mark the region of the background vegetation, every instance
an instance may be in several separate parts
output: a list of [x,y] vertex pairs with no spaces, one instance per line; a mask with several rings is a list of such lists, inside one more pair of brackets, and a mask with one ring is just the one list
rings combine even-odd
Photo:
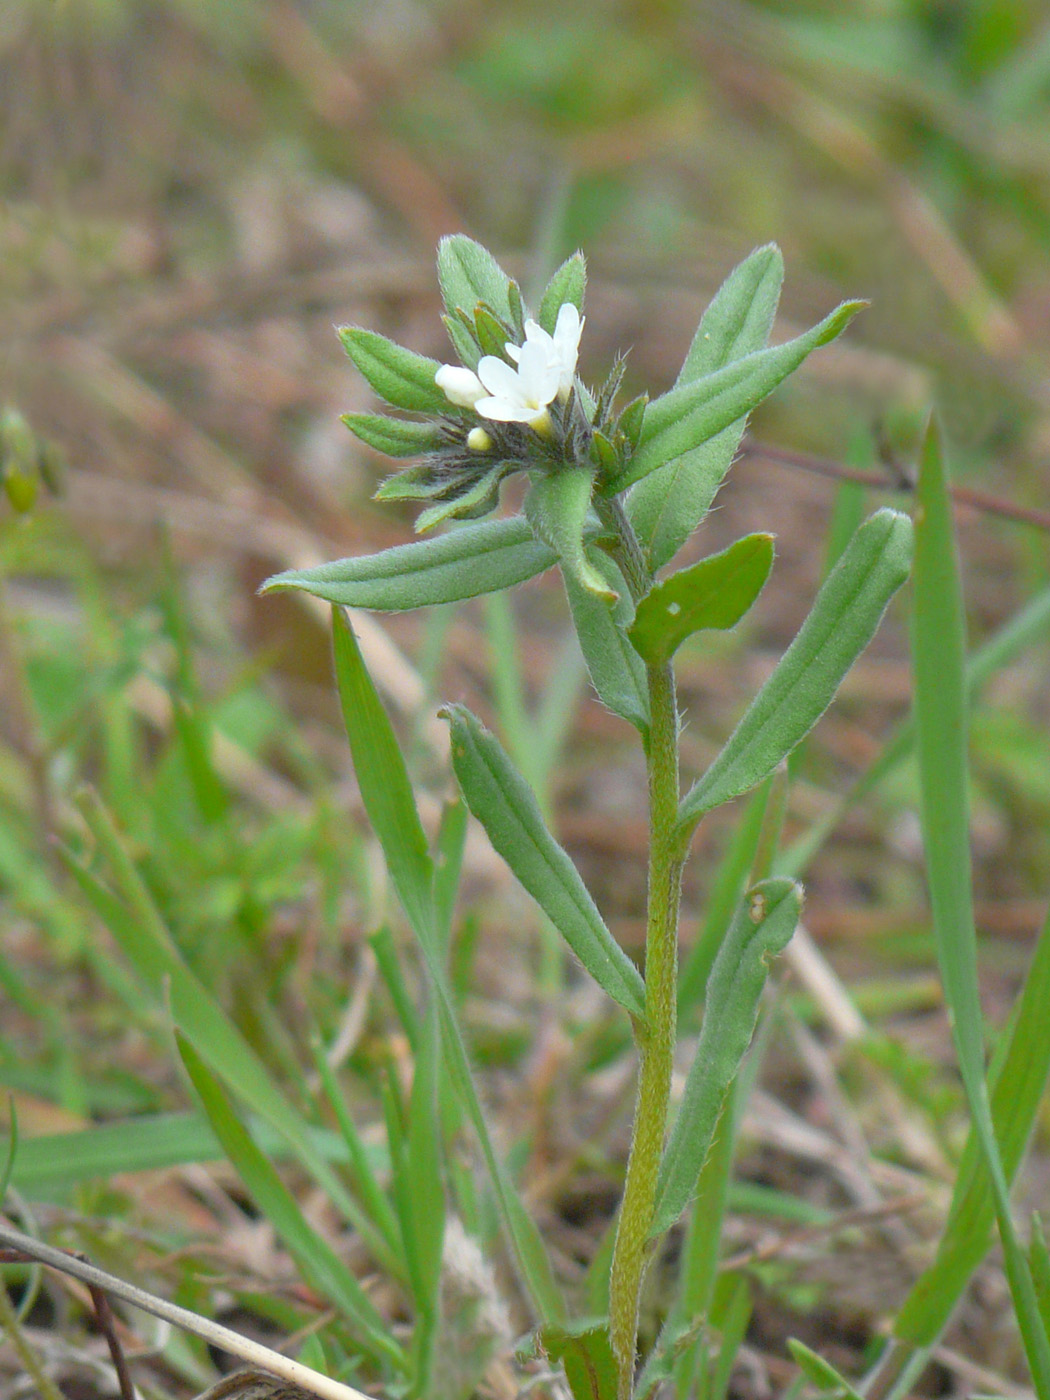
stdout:
[[[174,943],[295,1102],[313,1103],[315,1032],[371,1149],[383,1143],[383,1084],[408,1077],[410,1018],[388,952],[405,939],[363,820],[331,684],[328,620],[295,598],[253,596],[267,574],[408,539],[410,517],[369,503],[384,466],[344,432],[338,414],[371,406],[332,329],[359,322],[444,359],[432,259],[438,236],[461,228],[488,243],[529,290],[578,245],[591,267],[582,373],[597,378],[618,349],[630,349],[628,386],[667,387],[711,292],[749,248],[775,238],[788,265],[778,339],[859,294],[872,308],[765,406],[695,551],[707,554],[745,530],[776,529],[779,561],[765,596],[740,632],[683,652],[687,758],[700,767],[799,622],[847,520],[906,491],[926,410],[941,405],[954,469],[972,647],[980,647],[1032,603],[1023,643],[999,653],[973,718],[973,828],[985,1014],[998,1027],[1015,997],[1043,911],[1050,855],[1050,756],[1044,635],[1050,385],[1050,21],[1036,0],[560,4],[232,0],[9,0],[0,16],[1,394],[68,463],[61,488],[24,519],[0,512],[0,1075],[21,1132],[13,1179],[27,1216],[52,1237],[189,1304],[284,1337],[331,1321],[219,1153],[173,1056],[166,1007],[113,941],[69,863],[100,859],[80,793],[96,789]],[[795,767],[784,844],[808,843],[806,942],[781,966],[770,1040],[744,1118],[723,1278],[728,1329],[740,1278],[753,1310],[726,1386],[756,1397],[791,1383],[784,1338],[798,1335],[852,1374],[861,1371],[936,1240],[967,1129],[930,939],[911,765],[893,766],[856,807],[842,801],[910,706],[904,601],[898,603]],[[454,981],[496,1124],[569,1280],[580,1279],[606,1229],[622,1172],[633,1063],[482,840],[470,839],[452,947]],[[626,729],[587,698],[554,589],[539,579],[506,605],[392,619],[362,640],[437,812],[450,783],[435,697],[466,700],[498,729],[529,775],[626,948],[638,950],[644,879],[641,771],[614,762]],[[978,1277],[922,1386],[1011,1393],[1024,1373],[1000,1267],[993,1255]],[[99,1350],[53,1289],[27,1315],[59,1381],[106,1389]],[[480,1303],[497,1305],[486,1385],[513,1394],[509,1343],[526,1327],[509,1280],[462,1286],[461,1337],[477,1334]],[[732,827],[718,820],[699,837],[712,877],[687,889],[686,955],[701,939]],[[205,1385],[217,1359],[172,1337],[148,1375],[163,1394]],[[1018,1192],[1020,1211],[1047,1198],[1050,1126],[1044,1111]],[[373,1279],[371,1300],[396,1320],[397,1290]],[[340,1243],[352,1266],[370,1267],[357,1239]],[[18,1394],[16,1359],[3,1352],[7,1393]],[[842,463],[869,483],[840,485]]]

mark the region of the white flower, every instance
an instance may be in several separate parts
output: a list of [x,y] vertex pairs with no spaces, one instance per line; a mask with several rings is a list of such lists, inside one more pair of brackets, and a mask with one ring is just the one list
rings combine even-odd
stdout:
[[549,425],[548,406],[559,392],[559,366],[554,362],[547,346],[532,339],[518,349],[516,369],[496,356],[483,356],[478,366],[478,375],[489,396],[478,399],[474,407],[481,416],[504,422],[525,422],[539,431]]
[[[557,368],[558,375],[557,397],[562,401],[566,400],[572,387],[575,375],[580,340],[585,318],[581,318],[577,306],[567,301],[560,306],[553,336],[532,319],[525,322],[526,344],[535,344],[541,346],[550,364]],[[523,347],[507,344],[506,350],[511,359],[519,363]]]
[[441,366],[435,374],[435,382],[453,404],[466,408],[474,408],[480,398],[485,396],[486,390],[477,376],[468,368],[445,364]]

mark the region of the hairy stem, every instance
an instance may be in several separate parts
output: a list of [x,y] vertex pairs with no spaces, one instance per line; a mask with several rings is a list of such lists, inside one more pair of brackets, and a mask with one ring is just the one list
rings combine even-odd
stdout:
[[[618,1366],[618,1400],[630,1400],[633,1385],[641,1289],[651,1251],[649,1239],[666,1128],[676,1029],[677,933],[684,855],[676,823],[679,800],[678,717],[673,673],[670,664],[648,667],[651,726],[646,747],[648,774],[650,837],[645,968],[646,1020],[637,1030],[640,1063],[636,1112],[611,1270],[610,1293],[610,1341]],[[626,579],[636,598],[649,581],[638,543],[621,509],[612,511],[621,545],[617,553]]]

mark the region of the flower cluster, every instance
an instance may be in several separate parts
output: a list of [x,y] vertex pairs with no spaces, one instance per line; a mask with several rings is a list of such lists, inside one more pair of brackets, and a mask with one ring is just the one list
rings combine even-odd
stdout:
[[566,404],[573,386],[583,321],[575,304],[567,302],[560,306],[553,335],[530,318],[524,324],[525,342],[520,346],[508,341],[504,347],[509,362],[492,354],[481,357],[476,372],[462,366],[442,365],[434,379],[452,404],[474,410],[481,416],[494,421],[523,423],[545,436],[551,432],[549,405],[556,399]]
[[[510,473],[527,472],[530,482],[523,509],[538,537],[547,540],[557,519],[570,518],[569,541],[551,545],[575,573],[585,575],[583,533],[593,497],[618,479],[637,441],[644,404],[641,399],[617,414],[613,407],[624,371],[620,361],[597,393],[592,393],[576,376],[586,288],[586,266],[582,253],[575,253],[556,270],[532,314],[526,309],[518,286],[482,246],[460,234],[442,240],[438,253],[438,278],[447,314],[443,320],[460,363],[440,364],[360,327],[339,330],[346,351],[381,399],[413,417],[384,414],[347,414],[342,421],[362,440],[390,457],[418,459],[383,482],[375,498],[422,502],[415,529],[421,533],[447,521],[478,518],[497,507],[502,482]],[[553,506],[547,498],[565,492],[572,506]]]

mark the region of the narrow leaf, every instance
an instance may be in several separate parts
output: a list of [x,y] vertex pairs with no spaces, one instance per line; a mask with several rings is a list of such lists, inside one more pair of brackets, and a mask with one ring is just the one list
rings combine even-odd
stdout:
[[786,344],[756,352],[689,383],[682,384],[648,404],[639,445],[621,477],[604,487],[606,494],[617,494],[687,452],[698,447],[751,411],[816,349],[838,336],[864,303],[848,301],[840,306],[814,328]]
[[446,308],[451,317],[459,308],[472,318],[478,303],[485,303],[499,317],[509,323],[514,320],[509,288],[510,279],[487,250],[480,244],[462,234],[443,237],[439,244],[437,258],[438,279]]
[[[747,420],[743,416],[702,445],[689,451],[637,483],[627,499],[628,516],[654,571],[668,562],[694,531],[708,511],[737,450]],[[706,310],[676,383],[676,387],[703,377],[765,347],[775,317],[783,274],[783,261],[777,248],[772,245],[757,250],[730,274]]]
[[525,513],[537,537],[555,551],[564,573],[574,578],[579,585],[598,596],[614,602],[616,594],[588,560],[584,547],[584,532],[591,505],[593,474],[581,468],[569,467],[545,475],[533,483],[525,499]]
[[645,663],[656,666],[668,662],[684,639],[700,629],[731,629],[751,606],[764,586],[773,562],[773,535],[752,533],[716,555],[708,557],[656,584],[640,602],[628,636]]
[[707,308],[676,380],[676,387],[690,383],[764,347],[773,325],[779,300],[784,268],[780,249],[774,244],[768,244],[755,250],[729,274]]
[[608,1323],[604,1320],[581,1320],[567,1326],[549,1325],[540,1330],[538,1341],[552,1363],[562,1362],[573,1400],[617,1400],[617,1369],[608,1336]]
[[[1050,1020],[1045,1011],[1050,1002],[1050,917],[1041,929],[1017,1006],[990,1071],[991,1113],[1007,1182],[1011,1183],[1018,1171],[1042,1101],[1050,1071]],[[991,1185],[975,1135],[971,1130],[961,1161],[946,1225],[933,1263],[914,1284],[894,1323],[894,1335],[917,1346],[931,1346],[940,1334],[971,1277],[989,1250],[994,1213]]]
[[891,596],[906,578],[910,561],[912,530],[908,518],[897,512],[884,508],[862,526],[820,590],[807,619],[773,673],[749,707],[718,757],[684,799],[680,812],[681,821],[690,827],[709,811],[752,788],[768,776],[810,730],[832,700],[846,672],[871,639]]
[[112,934],[154,1003],[166,995],[174,1024],[247,1105],[281,1134],[301,1163],[366,1240],[378,1259],[396,1275],[399,1266],[384,1248],[384,1242],[344,1188],[312,1138],[309,1126],[282,1095],[259,1058],[207,989],[181,959],[139,873],[128,856],[109,817],[96,797],[90,793],[82,803],[85,819],[116,876],[121,900],[91,871],[70,855],[66,863],[84,894]]
[[286,571],[267,580],[260,592],[299,589],[338,605],[385,611],[397,611],[457,601],[510,587],[550,568],[558,559],[553,549],[536,538],[525,517],[515,517],[459,527],[437,538],[398,546],[370,555],[349,558],[306,569]]
[[364,806],[382,848],[391,881],[412,922],[429,920],[431,905],[432,865],[405,764],[383,707],[368,676],[351,626],[343,610],[332,608],[336,679],[355,770]]
[[185,1067],[218,1140],[258,1208],[299,1261],[307,1278],[331,1304],[340,1308],[354,1323],[364,1339],[376,1353],[403,1365],[403,1353],[358,1281],[327,1243],[308,1224],[293,1196],[282,1182],[272,1164],[250,1137],[217,1080],[186,1038],[176,1030],[176,1042]]
[[577,251],[555,271],[542,295],[537,318],[541,327],[549,333],[553,334],[561,305],[568,303],[574,304],[582,315],[586,288],[586,261],[582,252]]
[[473,518],[490,512],[498,504],[499,486],[505,472],[504,463],[497,463],[469,488],[458,495],[432,506],[421,512],[416,521],[415,527],[418,533],[424,533],[451,518]]
[[434,424],[399,419],[379,414],[348,414],[341,415],[341,420],[358,438],[377,451],[394,458],[421,456],[437,447],[441,441],[441,432]]
[[338,335],[348,355],[374,391],[392,406],[412,412],[443,415],[455,411],[443,391],[436,385],[434,377],[440,367],[440,363],[398,345],[379,334],[359,327],[339,327]]
[[453,704],[441,712],[450,721],[453,766],[468,807],[485,829],[495,849],[558,929],[580,961],[601,987],[636,1019],[645,1019],[644,985],[637,969],[611,935],[572,861],[544,824],[535,796],[496,739],[466,708]]
[[424,957],[441,1024],[443,1061],[477,1136],[503,1220],[525,1283],[545,1321],[563,1317],[564,1307],[543,1242],[494,1149],[472,1075],[465,1040],[449,985],[445,962],[445,940],[433,898],[431,862],[415,810],[404,763],[392,727],[361,658],[349,623],[335,612],[336,655],[343,709],[364,804],[382,845],[391,880],[415,934]]
[[588,548],[588,558],[593,569],[602,576],[617,601],[612,602],[581,586],[571,574],[565,574],[564,582],[576,632],[593,685],[600,699],[612,711],[633,725],[644,735],[648,733],[650,718],[648,687],[645,666],[628,639],[628,631],[634,617],[634,606],[627,586],[615,562],[594,546]]
[[472,332],[456,316],[444,315],[442,320],[453,346],[463,365],[475,371],[481,358],[481,351]]
[[789,1351],[808,1381],[828,1400],[863,1400],[862,1396],[834,1366],[799,1340],[790,1337],[787,1343]]
[[1013,1224],[1007,1180],[994,1129],[983,1063],[983,1019],[980,1005],[969,844],[966,733],[965,642],[963,608],[949,491],[937,424],[931,420],[922,452],[917,496],[915,596],[913,644],[917,746],[921,784],[921,814],[935,941],[959,1068],[970,1111],[974,1134],[981,1148],[990,1181],[1008,1281],[1035,1388],[1041,1397],[1050,1397],[1050,1344],[1037,1305],[1032,1279]]
[[660,1235],[672,1225],[690,1201],[708,1153],[725,1097],[751,1041],[770,961],[790,940],[801,912],[801,888],[789,879],[776,878],[756,884],[744,898],[711,970],[700,1037],[662,1165],[650,1238]]

